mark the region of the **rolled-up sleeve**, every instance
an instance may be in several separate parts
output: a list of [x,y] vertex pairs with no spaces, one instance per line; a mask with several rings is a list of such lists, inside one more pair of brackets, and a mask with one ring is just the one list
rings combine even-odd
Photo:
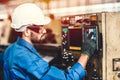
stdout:
[[[86,74],[86,69],[85,71],[81,64],[77,62],[71,69],[73,69],[77,76],[78,73],[78,77],[81,79],[84,78]],[[77,80],[77,79],[76,78],[76,80]]]

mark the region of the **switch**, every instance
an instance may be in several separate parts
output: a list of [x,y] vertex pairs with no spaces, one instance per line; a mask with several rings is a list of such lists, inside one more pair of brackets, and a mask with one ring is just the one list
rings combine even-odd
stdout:
[[118,78],[120,78],[120,72],[118,72]]
[[114,58],[113,61],[113,71],[120,71],[120,58]]

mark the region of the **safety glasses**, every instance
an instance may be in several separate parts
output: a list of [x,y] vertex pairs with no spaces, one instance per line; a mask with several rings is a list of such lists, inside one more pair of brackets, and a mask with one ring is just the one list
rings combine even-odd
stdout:
[[27,27],[29,29],[37,33],[39,33],[40,29],[44,28],[43,27],[43,25],[31,25]]

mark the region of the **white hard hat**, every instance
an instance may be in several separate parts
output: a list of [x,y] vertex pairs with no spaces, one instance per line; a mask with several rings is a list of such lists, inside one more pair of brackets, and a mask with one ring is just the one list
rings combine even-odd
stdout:
[[21,28],[22,26],[27,25],[33,24],[36,25],[45,25],[49,23],[50,22],[50,18],[44,16],[43,12],[42,11],[39,7],[32,3],[25,3],[17,7],[14,11],[12,15],[12,20],[11,27],[15,29],[17,29],[18,32],[21,32],[25,30],[25,28]]

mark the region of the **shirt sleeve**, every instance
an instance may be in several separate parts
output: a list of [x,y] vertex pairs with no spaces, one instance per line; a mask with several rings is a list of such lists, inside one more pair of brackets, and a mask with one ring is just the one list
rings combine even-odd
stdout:
[[66,72],[64,72],[64,71],[57,68],[53,66],[51,66],[51,67],[45,75],[43,76],[41,80],[82,80],[85,76],[85,71],[81,65],[82,64],[76,63],[73,67]]
[[[71,68],[66,72],[62,70],[57,68],[57,67],[52,66],[48,66],[50,65],[40,57],[34,55],[30,55],[26,54],[21,56],[20,55],[18,56],[22,58],[18,60],[20,61],[17,61],[17,63],[20,67],[19,68],[21,67],[24,71],[22,71],[22,73],[27,71],[28,76],[32,78],[33,77],[35,77],[35,79],[40,80],[80,80],[84,78],[85,76],[85,71],[81,64],[79,63],[77,63]],[[17,70],[19,70],[18,68]]]

